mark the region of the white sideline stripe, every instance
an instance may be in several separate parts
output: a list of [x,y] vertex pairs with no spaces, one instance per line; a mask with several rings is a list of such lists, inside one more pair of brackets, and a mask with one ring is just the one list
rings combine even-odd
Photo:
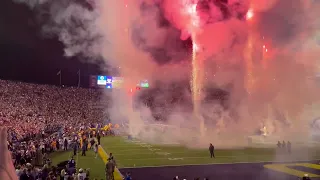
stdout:
[[[186,154],[190,155],[199,154],[204,154],[204,153],[208,154],[208,152],[206,151],[193,152],[187,151],[170,151],[166,152],[166,151],[159,149],[161,150],[153,151],[150,150],[150,153],[149,151],[143,152],[139,151],[139,153],[117,153],[119,152],[123,152],[125,151],[119,151],[115,150],[114,152],[115,152],[114,154],[118,156],[127,155],[146,155],[151,154],[162,155],[166,155],[163,153],[169,153],[170,155],[179,154]],[[236,156],[257,156],[261,157],[266,156],[268,155],[260,155],[256,154],[256,155],[241,153],[235,153],[233,153],[238,155]],[[215,152],[215,154],[220,154],[216,152]],[[271,154],[270,156],[274,155],[275,154]],[[126,151],[124,152],[128,151],[130,150],[124,150]],[[220,155],[219,157],[221,157]]]
[[[215,158],[232,158],[236,157],[237,159],[237,157],[241,158],[246,157],[275,157],[272,155],[246,155],[240,154],[242,155],[238,154],[240,155],[228,156],[219,156],[219,155]],[[164,153],[166,152],[157,151],[155,152],[159,152],[159,154],[155,153],[149,153],[152,154],[159,156],[163,156],[165,157],[158,158],[154,157],[156,158],[143,158],[144,159],[159,159],[163,158],[172,157],[176,154],[178,153],[175,153],[171,153],[167,155],[166,154],[162,154],[160,153]],[[209,157],[209,155],[205,155],[201,156],[190,156],[182,157],[183,158],[187,158],[185,159],[189,158],[204,157]],[[122,155],[116,153],[112,153],[116,156],[126,156],[124,155],[133,156],[138,154],[120,154]],[[138,155],[146,155],[146,153],[142,153],[140,154]],[[190,152],[189,154],[187,153],[179,153],[180,154],[185,154],[190,155]],[[141,159],[141,158],[137,158],[137,159]],[[203,154],[198,153],[201,155]],[[217,155],[216,152],[215,155]]]
[[[116,145],[109,146],[111,147],[115,147],[115,148],[119,147],[120,148],[135,147],[139,147],[141,145],[150,145],[154,147],[162,147],[177,148],[186,148],[182,146],[172,145],[154,145],[147,143],[145,143],[141,142],[141,144],[137,143],[132,143],[128,144],[130,143],[126,144]],[[204,147],[203,149],[205,149]]]
[[[149,148],[147,147],[141,147],[144,146],[150,146],[150,148],[155,148],[170,149],[175,149],[175,148],[167,147],[160,146],[156,146],[148,144],[141,144],[143,145],[129,146],[121,146],[123,147],[117,146],[109,146],[108,149],[132,149],[145,148]],[[184,148],[176,148],[177,149],[186,149]],[[198,149],[201,150],[207,150],[205,149]]]
[[[177,158],[190,159],[194,159],[211,158],[208,156],[193,156],[189,157],[191,156],[183,157],[176,157],[168,155],[167,157],[162,157],[156,158],[158,157],[150,158],[135,158],[131,159],[133,158],[127,159],[127,158],[124,160],[135,160],[139,161],[154,160],[159,160],[171,158]],[[220,159],[231,158],[235,158],[239,157],[243,158],[240,156],[218,156],[214,159]],[[245,157],[257,157],[262,158],[260,157],[265,157],[267,156],[255,155],[249,155]],[[176,159],[175,161],[177,161]],[[253,160],[252,162],[254,162]],[[116,154],[115,155],[116,157]]]
[[109,147],[111,148],[129,148],[140,147],[140,145],[136,144],[134,145],[124,145],[115,146],[113,145]]
[[[195,150],[183,148],[174,148],[158,146],[154,146],[146,144],[145,146],[150,146],[148,147],[143,147],[143,145],[135,146],[132,147],[128,146],[124,146],[123,148],[111,146],[107,148],[109,149],[120,150],[126,149],[124,150],[131,149],[141,149],[146,148],[159,149],[172,150],[170,151],[179,150],[177,151],[185,150],[190,152],[191,151],[208,151],[208,149],[201,149]],[[220,151],[219,149],[218,151]]]
[[[145,155],[149,154],[162,155],[166,155],[163,153],[167,153],[161,150],[158,151],[154,151],[142,153],[122,153],[124,154],[120,153],[122,154],[116,153],[119,151],[115,151],[115,155],[119,156],[128,155]],[[202,154],[203,152],[196,153],[184,152],[168,152],[170,155],[175,154]]]
[[[173,152],[184,152],[180,150],[182,149],[174,149],[159,147],[155,147],[153,146],[149,148],[147,147],[138,146],[140,147],[129,148],[131,147],[124,149],[119,149],[111,147],[108,147],[108,150],[110,150],[114,152],[122,152],[133,151],[137,151],[141,152],[141,150],[157,149],[161,149],[157,151],[163,151],[175,153]],[[206,149],[200,150],[187,150],[186,148],[185,152],[192,153],[208,152],[210,151]],[[238,150],[240,151],[235,150],[237,151],[230,151],[232,153],[236,153],[241,154],[246,152]],[[229,152],[227,151],[221,150],[217,150],[214,152]]]
[[[139,148],[134,148],[124,149],[120,149],[108,148],[109,150],[117,152],[121,152],[134,151],[141,151],[142,149],[146,150],[148,148],[146,147],[137,147]],[[158,148],[154,148],[152,149],[156,149]]]
[[123,169],[128,168],[133,169],[150,168],[155,168],[172,167],[176,167],[193,166],[198,166],[215,165],[225,165],[242,164],[253,164],[270,163],[289,163],[291,162],[296,163],[301,162],[316,161],[320,160],[320,159],[316,159],[312,160],[308,160],[290,161],[263,161],[247,162],[243,162],[225,163],[208,163],[196,164],[192,164],[174,165],[169,165],[153,166],[149,166],[131,167],[123,167],[119,169]]
[[[158,149],[173,150],[179,150],[184,149],[188,151],[208,151],[208,149],[207,148],[191,149],[186,148],[188,147],[178,146],[168,146],[154,145],[146,143],[142,144],[138,144],[126,145],[117,146],[111,145],[113,146],[108,146],[108,149],[112,149],[116,150],[120,149],[121,152],[121,148],[130,149],[136,149],[149,148],[147,147],[142,147],[142,145],[150,146],[150,148]],[[243,151],[247,150],[246,148],[232,149],[221,149],[217,148],[216,151]],[[252,147],[253,150],[254,149],[262,149],[271,150],[276,148],[270,148],[256,147]],[[247,148],[250,149],[252,149],[251,148]]]
[[162,145],[152,144],[141,142],[139,143],[133,143],[127,144],[115,145],[109,146],[112,147],[120,147],[118,148],[127,147],[125,148],[130,147],[138,147],[142,145],[150,145],[156,147],[162,147],[177,148],[186,148],[182,146],[172,145],[173,146],[168,145],[164,145],[166,144]]

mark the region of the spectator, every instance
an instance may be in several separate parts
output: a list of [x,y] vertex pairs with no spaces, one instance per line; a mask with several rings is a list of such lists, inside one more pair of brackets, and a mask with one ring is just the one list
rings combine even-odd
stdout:
[[78,180],[84,180],[86,177],[86,173],[84,172],[82,168],[80,168],[79,171],[78,176]]
[[131,175],[129,172],[127,174],[126,172],[126,177],[123,179],[128,180],[132,180]]
[[[88,129],[94,127],[102,127],[104,120],[109,119],[108,114],[104,113],[104,107],[96,108],[100,101],[101,92],[97,90],[77,88],[64,88],[47,85],[42,85],[0,80],[0,127],[6,127],[8,130],[8,144],[8,148],[11,152],[10,161],[13,159],[14,164],[17,168],[13,174],[17,174],[18,178],[25,178],[34,179],[38,178],[47,179],[54,179],[58,176],[61,169],[57,170],[56,168],[51,166],[51,161],[48,156],[49,152],[72,149],[74,144],[76,151],[80,149],[80,139],[77,135],[80,130],[84,137],[95,137],[95,133],[88,132]],[[88,140],[84,140],[84,147],[87,151]],[[113,134],[103,130],[96,133]],[[67,176],[67,171],[62,177],[69,179],[72,176]],[[42,170],[35,169],[35,166],[43,166]],[[100,143],[100,134],[97,142]],[[109,102],[107,98],[107,106]]]
[[94,146],[95,158],[99,157],[98,156],[98,147],[99,149],[98,144],[95,144]]

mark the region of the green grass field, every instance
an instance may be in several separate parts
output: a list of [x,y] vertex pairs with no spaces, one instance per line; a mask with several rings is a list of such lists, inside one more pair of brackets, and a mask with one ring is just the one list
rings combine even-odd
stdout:
[[[124,137],[107,137],[101,139],[101,146],[108,154],[112,152],[116,160],[118,169],[119,168],[161,166],[186,165],[210,164],[219,163],[230,163],[253,162],[268,162],[276,160],[276,156],[278,156],[275,149],[257,148],[231,149],[219,149],[215,150],[215,154],[216,158],[212,159],[209,156],[209,152],[207,148],[203,149],[190,149],[178,146],[153,145],[137,141],[129,141]],[[90,168],[91,176],[93,178],[101,179],[104,178],[104,164],[106,161],[105,155],[104,155],[95,159],[93,151],[88,151],[86,157],[81,156],[81,152],[75,158],[77,162],[77,168]],[[320,159],[320,154],[318,149],[307,149],[308,153],[303,153],[303,156],[299,156],[298,150],[290,155],[283,155],[291,160],[293,159],[297,161],[309,159]],[[70,158],[72,152],[56,152],[51,155],[53,163],[56,164]]]
[[[95,158],[95,155],[93,151],[91,149],[89,152],[88,150],[86,156],[81,156],[81,152],[78,153],[74,158],[76,161],[77,165],[76,165],[78,169],[81,168],[85,169],[90,168],[90,176],[93,178],[101,179],[105,179],[105,172],[104,174],[105,165],[101,157]],[[73,151],[70,151],[66,152],[62,151],[60,152],[55,152],[49,155],[52,160],[54,166],[61,162],[67,160],[69,160],[73,154]]]
[[[209,164],[218,163],[229,163],[252,162],[268,162],[276,160],[276,149],[258,148],[229,149],[219,149],[215,150],[215,154],[216,158],[213,159],[209,158],[209,153],[208,148],[202,149],[189,149],[185,147],[175,146],[166,146],[152,145],[137,141],[128,141],[121,137],[104,138],[102,142],[103,147],[108,153],[112,152],[117,161],[118,167],[121,168],[137,167],[158,166],[187,165]],[[306,158],[311,159],[320,158],[320,154],[313,152],[317,149],[308,149],[310,156],[308,157],[299,157],[294,153],[288,156],[294,156],[295,160],[302,160]],[[314,157],[315,154],[318,154],[318,157]]]

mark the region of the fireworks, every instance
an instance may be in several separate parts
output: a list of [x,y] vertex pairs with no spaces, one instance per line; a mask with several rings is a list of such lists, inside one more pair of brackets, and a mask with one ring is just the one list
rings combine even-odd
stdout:
[[250,33],[247,41],[247,45],[244,56],[245,55],[247,71],[247,83],[246,85],[247,91],[250,95],[251,94],[254,84],[253,67],[253,61],[252,57],[253,49],[253,39],[251,34]]
[[[247,77],[246,87],[249,94],[251,94],[252,91],[254,87],[254,83],[253,66],[253,61],[252,57],[253,49],[253,34],[251,31],[251,25],[249,21],[249,32],[248,37],[247,44],[244,56],[246,61],[247,73],[246,77]],[[247,22],[253,18],[254,14],[253,9],[249,9],[246,15]]]
[[[197,59],[197,45],[194,41],[193,43],[192,56],[192,77],[191,82],[193,97],[194,105],[196,109],[197,107],[197,103],[200,99],[199,100],[200,96],[201,85],[200,83],[199,74],[201,71],[199,64],[200,66],[200,64]],[[193,35],[192,38],[195,39],[195,35]]]
[[246,18],[247,20],[251,20],[253,18],[254,14],[253,10],[251,9],[249,9],[246,15]]
[[192,70],[191,85],[193,100],[194,109],[193,111],[196,119],[200,121],[200,131],[202,135],[204,131],[204,124],[203,120],[199,115],[199,111],[201,98],[202,80],[202,74],[203,70],[202,65],[197,56],[197,52],[199,52],[199,45],[197,41],[197,34],[198,30],[200,27],[200,18],[197,12],[197,2],[195,1],[183,1],[184,8],[182,9],[183,13],[187,16],[189,20],[187,28],[187,31],[191,34],[192,42],[193,40],[192,51]]
[[260,129],[261,133],[263,136],[267,136],[268,135],[268,131],[266,127],[267,126],[262,126],[264,127]]
[[192,48],[193,46],[192,53],[192,67],[193,65],[192,74],[192,78],[191,83],[194,101],[198,100],[199,90],[200,90],[198,86],[199,85],[198,78],[199,69],[197,59],[197,52],[199,48],[199,46],[196,41],[197,31],[200,25],[200,18],[197,13],[197,3],[196,1],[188,0],[183,0],[182,3],[183,7],[182,10],[182,14],[186,15],[188,20],[189,20],[187,27],[187,33],[188,31],[191,35],[193,43]]
[[198,28],[199,30],[200,24],[200,18],[197,12],[197,1],[189,0],[182,0],[182,4],[183,8],[182,7],[181,14],[182,14],[187,17],[185,18],[188,19],[186,29],[187,27],[187,31],[192,35],[194,32],[195,34]]

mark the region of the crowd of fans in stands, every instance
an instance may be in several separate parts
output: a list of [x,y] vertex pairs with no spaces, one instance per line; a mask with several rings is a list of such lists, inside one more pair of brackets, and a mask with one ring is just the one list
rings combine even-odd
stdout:
[[[4,80],[0,80],[0,126],[8,128],[8,149],[12,152],[13,163],[16,169],[16,173],[20,180],[54,180],[58,179],[71,180],[75,179],[82,180],[89,179],[90,175],[89,169],[85,170],[76,166],[76,161],[72,158],[60,163],[56,166],[52,166],[51,161],[48,157],[48,154],[57,151],[73,151],[73,155],[81,151],[83,156],[89,144],[92,145],[97,157],[98,146],[100,139],[100,133],[103,136],[109,133],[104,131],[94,133],[86,130],[91,128],[100,127],[108,120],[108,115],[99,107],[101,92],[94,89],[88,89],[69,87],[59,87],[48,85],[31,84]],[[115,165],[112,165],[113,156],[111,154],[106,167],[111,163],[111,168],[106,168],[106,175],[108,169],[113,174]],[[89,137],[80,140],[78,132],[83,131],[82,137]],[[124,179],[131,180],[131,176],[129,172]]]
[[105,119],[104,114],[100,109],[95,109],[93,104],[99,102],[100,92],[92,89],[72,88],[63,88],[47,85],[41,85],[16,82],[0,80],[0,102],[1,100],[0,109],[1,107],[0,116],[2,123],[11,124],[11,128],[16,134],[18,139],[23,138],[23,136],[27,136],[33,133],[39,133],[47,127],[47,123],[62,125],[71,129],[68,131],[74,131],[74,124],[81,124],[87,122],[95,123]]
[[[21,180],[29,180],[44,179],[53,180],[62,175],[63,179],[73,179],[72,173],[67,173],[74,170],[73,164],[68,163],[66,169],[62,168],[62,174],[60,169],[52,166],[47,154],[54,151],[74,149],[80,150],[78,134],[79,130],[94,127],[107,119],[107,118],[101,109],[96,108],[95,103],[99,103],[100,92],[96,90],[90,89],[74,88],[72,87],[64,88],[47,85],[40,85],[0,80],[0,126],[4,126],[8,128],[8,147],[12,153],[13,160],[17,174]],[[85,170],[80,169],[78,175],[83,175]],[[88,171],[86,176],[88,177]]]

